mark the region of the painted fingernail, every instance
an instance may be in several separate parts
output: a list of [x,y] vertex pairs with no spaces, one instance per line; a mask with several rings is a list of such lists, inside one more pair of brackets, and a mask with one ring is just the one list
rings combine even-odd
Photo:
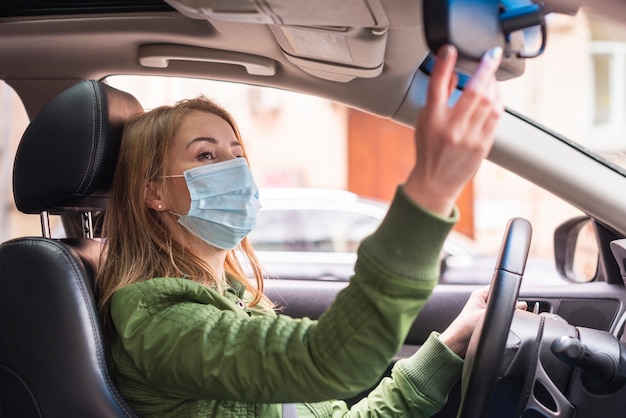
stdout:
[[492,61],[501,59],[503,52],[502,48],[498,46],[497,46],[488,50],[485,54],[486,58],[487,58]]

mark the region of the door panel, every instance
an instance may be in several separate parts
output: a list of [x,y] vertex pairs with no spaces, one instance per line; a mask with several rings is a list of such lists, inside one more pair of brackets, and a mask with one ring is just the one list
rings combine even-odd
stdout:
[[[612,331],[617,318],[624,313],[624,305],[626,301],[626,291],[623,286],[599,282],[584,284],[574,284],[559,286],[523,287],[520,291],[520,299],[528,302],[531,311],[537,302],[540,311],[559,315],[573,325]],[[265,282],[266,292],[270,299],[277,303],[282,313],[295,317],[308,317],[314,319],[318,318],[335,298],[336,294],[348,284],[347,282],[333,281],[293,280],[272,279]],[[417,318],[407,338],[407,344],[420,345],[428,336],[431,331],[443,331],[461,310],[472,291],[480,287],[469,285],[438,285]]]
[[[621,285],[598,282],[585,284],[572,284],[560,286],[522,286],[520,293],[520,300],[528,301],[531,311],[536,303],[541,313],[548,314],[557,314],[573,325],[607,330],[621,336],[624,320],[626,300],[626,289]],[[271,279],[266,281],[266,294],[277,303],[282,313],[295,317],[308,317],[315,319],[319,317],[333,300],[338,292],[349,283],[336,281],[292,280]],[[443,331],[461,310],[471,293],[481,286],[461,285],[438,285],[417,318],[407,338],[406,343],[394,360],[409,356],[415,352],[433,330]],[[460,396],[460,383],[451,390],[446,406],[435,417],[440,418],[455,418]],[[368,390],[345,400],[351,405],[366,395]],[[384,376],[388,376],[394,363],[391,363]]]

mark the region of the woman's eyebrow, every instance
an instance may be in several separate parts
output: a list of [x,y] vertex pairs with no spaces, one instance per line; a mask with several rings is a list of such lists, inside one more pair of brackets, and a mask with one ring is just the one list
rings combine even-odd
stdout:
[[[197,137],[188,142],[187,146],[186,144],[186,149],[187,149],[193,144],[197,142],[208,142],[212,144],[217,145],[218,144],[218,140],[212,137]],[[238,140],[234,140],[229,144],[232,146],[241,146],[241,144]]]
[[211,137],[197,137],[188,142],[187,146],[186,144],[186,149],[187,149],[193,144],[197,142],[209,142],[209,143],[217,145],[219,143],[218,142],[215,138]]

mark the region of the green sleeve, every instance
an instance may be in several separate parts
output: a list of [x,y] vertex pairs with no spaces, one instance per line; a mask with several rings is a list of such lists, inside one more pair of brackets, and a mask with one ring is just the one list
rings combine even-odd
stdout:
[[392,376],[383,379],[369,395],[349,409],[345,402],[338,401],[298,405],[302,416],[312,416],[318,418],[336,418],[343,417],[356,418],[360,417],[377,418],[388,418],[401,417],[424,418],[432,416],[440,410],[446,402],[449,391],[460,378],[463,366],[463,360],[454,353],[438,339],[438,333],[432,333],[423,346],[411,357],[397,362],[392,371]]
[[259,315],[250,317],[233,303],[213,290],[184,279],[154,279],[123,288],[113,296],[111,308],[112,318],[122,345],[133,365],[145,381],[167,396],[185,398],[235,400],[253,403],[308,402],[348,397],[374,384],[402,344],[412,323],[438,280],[440,247],[453,224],[455,218],[440,218],[417,207],[399,189],[388,215],[374,234],[364,240],[360,248],[354,277],[319,320],[296,319],[281,315]]

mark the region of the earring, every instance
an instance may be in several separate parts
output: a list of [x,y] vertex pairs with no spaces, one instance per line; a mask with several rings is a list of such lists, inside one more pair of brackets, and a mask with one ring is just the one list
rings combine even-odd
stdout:
[[160,210],[162,209],[162,205],[160,203],[158,206],[159,211]]

